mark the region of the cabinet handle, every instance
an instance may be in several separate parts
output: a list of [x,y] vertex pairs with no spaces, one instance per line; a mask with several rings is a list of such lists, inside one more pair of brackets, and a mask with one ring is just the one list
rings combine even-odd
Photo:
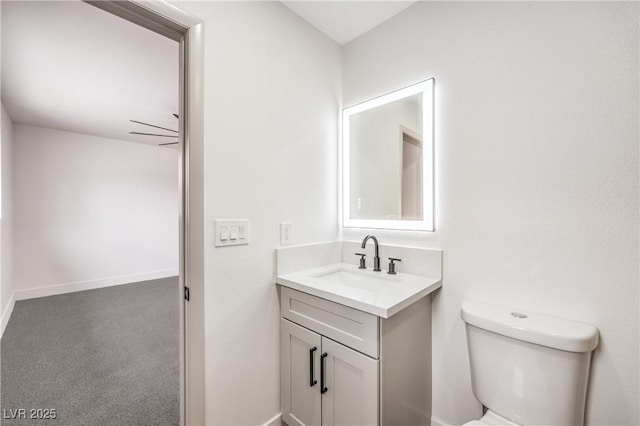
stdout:
[[325,360],[328,355],[326,352],[321,354],[321,364],[320,366],[321,370],[320,374],[321,376],[320,378],[321,382],[320,386],[321,388],[321,392],[319,393],[323,394],[325,393],[329,390],[328,389],[325,385],[325,373],[326,375],[325,368]]
[[309,350],[309,359],[310,377],[310,381],[309,386],[312,387],[317,384],[317,380],[315,379],[314,362],[314,354],[318,347],[314,347]]

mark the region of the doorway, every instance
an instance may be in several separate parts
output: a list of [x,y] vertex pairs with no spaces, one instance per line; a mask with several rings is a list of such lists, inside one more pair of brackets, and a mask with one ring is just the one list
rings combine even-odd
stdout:
[[406,220],[423,220],[423,145],[420,136],[416,133],[401,125],[401,219]]
[[204,167],[203,160],[204,138],[204,21],[165,1],[88,1],[88,3],[129,21],[176,40],[180,43],[180,118],[179,129],[181,136],[180,161],[180,181],[181,199],[180,222],[180,270],[179,277],[182,294],[180,334],[181,359],[180,368],[181,424],[205,424],[204,345]]
[[179,118],[179,188],[180,192],[179,217],[179,291],[176,295],[179,301],[180,419],[180,424],[204,423],[204,374],[203,350],[204,346],[203,265],[203,175],[202,171],[203,121],[202,83],[203,77],[203,23],[198,19],[163,1],[151,2],[87,1],[87,3],[176,41],[180,44],[180,106],[176,114]]

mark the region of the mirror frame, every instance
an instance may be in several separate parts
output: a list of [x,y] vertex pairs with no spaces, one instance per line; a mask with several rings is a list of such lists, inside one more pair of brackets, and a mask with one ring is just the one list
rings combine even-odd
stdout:
[[[344,227],[381,229],[400,230],[434,231],[434,89],[435,79],[432,78],[344,109],[343,108],[342,119],[342,222]],[[423,127],[422,132],[423,154],[423,220],[396,220],[350,219],[350,161],[349,120],[352,115],[420,93],[422,93],[422,102],[423,108],[422,115]]]

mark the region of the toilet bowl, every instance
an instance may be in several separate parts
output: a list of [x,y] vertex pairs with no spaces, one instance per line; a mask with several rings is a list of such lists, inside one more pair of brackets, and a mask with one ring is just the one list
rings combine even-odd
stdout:
[[583,425],[586,394],[592,352],[598,344],[598,330],[592,325],[529,312],[519,311],[489,304],[466,301],[462,305],[461,316],[465,323],[469,356],[472,389],[475,397],[488,411],[481,419],[470,422],[465,425]]

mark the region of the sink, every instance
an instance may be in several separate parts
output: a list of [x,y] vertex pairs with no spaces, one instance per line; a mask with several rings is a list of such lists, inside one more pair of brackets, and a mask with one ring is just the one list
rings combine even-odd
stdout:
[[373,273],[360,272],[360,270],[352,270],[341,267],[339,267],[335,270],[323,272],[313,276],[319,279],[333,282],[341,285],[369,291],[379,291],[398,281],[398,279],[393,280],[392,275],[385,274],[383,275],[379,272],[375,272],[381,276],[374,276]]
[[363,270],[352,264],[338,263],[325,266],[277,276],[277,283],[304,292],[382,317],[387,318],[419,299],[441,287],[441,279],[432,277],[426,277],[402,273],[392,275],[382,271],[377,272],[370,269]]

